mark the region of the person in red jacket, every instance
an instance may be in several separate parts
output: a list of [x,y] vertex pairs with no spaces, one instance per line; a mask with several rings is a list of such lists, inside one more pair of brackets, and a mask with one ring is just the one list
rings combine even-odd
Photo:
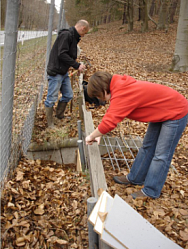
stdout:
[[142,122],[149,122],[147,131],[143,141],[143,144],[139,151],[128,175],[118,176],[114,176],[114,182],[121,184],[128,185],[132,184],[137,185],[145,185],[140,191],[131,194],[133,198],[141,197],[150,197],[154,199],[159,197],[166,180],[173,154],[180,138],[188,122],[188,102],[186,98],[176,91],[166,86],[150,82],[137,80],[130,76],[126,75],[112,75],[107,72],[102,72],[98,71],[90,77],[87,89],[89,97],[96,97],[103,100],[110,101],[109,107],[101,122],[95,130],[89,135],[85,139],[87,145],[91,145],[95,141],[97,141],[99,145],[101,136],[109,132],[115,128],[119,122],[126,118]]

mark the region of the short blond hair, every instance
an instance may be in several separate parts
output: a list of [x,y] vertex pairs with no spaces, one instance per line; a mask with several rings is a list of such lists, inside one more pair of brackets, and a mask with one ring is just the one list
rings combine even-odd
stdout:
[[76,26],[82,26],[83,28],[83,26],[88,29],[89,29],[89,23],[85,20],[79,20],[76,24]]

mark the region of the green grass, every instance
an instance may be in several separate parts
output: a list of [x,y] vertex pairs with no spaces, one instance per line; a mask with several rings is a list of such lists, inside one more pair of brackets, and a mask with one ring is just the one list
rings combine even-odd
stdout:
[[[18,71],[19,69],[19,74],[23,74],[28,67],[30,71],[36,67],[35,61],[38,61],[42,59],[45,60],[46,58],[47,37],[47,36],[43,37],[41,37],[34,39],[24,41],[23,46],[21,42],[18,42],[17,44],[16,63],[16,75],[18,75]],[[1,50],[1,67],[2,69],[3,60],[3,56],[4,48],[2,45]],[[52,45],[56,38],[56,35],[53,35],[52,38]],[[12,53],[12,51],[9,52]]]

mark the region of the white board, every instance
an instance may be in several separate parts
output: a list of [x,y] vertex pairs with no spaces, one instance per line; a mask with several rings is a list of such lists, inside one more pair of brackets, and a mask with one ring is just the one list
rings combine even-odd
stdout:
[[[116,249],[126,249],[126,247],[125,247],[121,244],[113,237],[107,232],[103,229],[101,236],[101,238],[100,236],[101,240],[110,246]],[[113,204],[113,200],[112,198],[108,198],[107,196],[106,206],[106,210],[104,211],[109,212]],[[104,228],[104,222],[103,224],[103,228]]]
[[140,248],[149,249],[182,249],[181,247],[169,239],[165,236],[145,219],[136,211],[128,204],[121,198],[117,195],[115,195],[112,207],[109,211],[104,224],[104,230],[126,247],[130,249],[136,249]]

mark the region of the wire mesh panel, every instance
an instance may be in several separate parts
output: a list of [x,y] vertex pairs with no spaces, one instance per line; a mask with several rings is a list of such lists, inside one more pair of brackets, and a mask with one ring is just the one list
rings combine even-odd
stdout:
[[100,145],[99,145],[101,153],[101,159],[104,160],[109,160],[114,170],[116,169],[121,170],[122,165],[127,167],[130,170],[132,163],[135,159],[137,153],[142,144],[142,139],[138,136],[134,137],[134,139],[132,135],[127,135],[121,139],[116,137],[103,136],[103,138]]

